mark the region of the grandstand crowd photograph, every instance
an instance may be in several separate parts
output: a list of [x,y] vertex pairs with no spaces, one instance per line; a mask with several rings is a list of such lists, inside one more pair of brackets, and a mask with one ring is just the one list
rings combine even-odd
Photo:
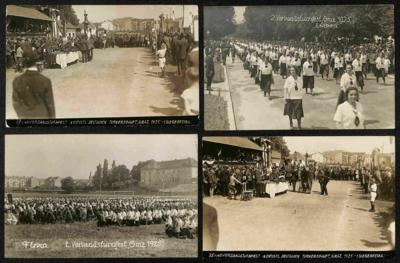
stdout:
[[314,136],[292,137],[203,137],[202,143],[203,163],[203,251],[343,251],[384,252],[393,251],[395,247],[395,146],[394,137],[386,136],[344,136],[336,137]]
[[4,209],[5,235],[5,258],[104,258],[198,257],[198,188],[197,135],[95,135],[6,135]]
[[6,119],[102,118],[131,117],[196,116],[199,112],[199,92],[198,11],[196,5],[30,5],[6,5],[6,54]]
[[395,48],[394,29],[394,5],[334,5],[270,6],[204,6],[204,109],[206,130],[243,130],[332,129],[394,129]]

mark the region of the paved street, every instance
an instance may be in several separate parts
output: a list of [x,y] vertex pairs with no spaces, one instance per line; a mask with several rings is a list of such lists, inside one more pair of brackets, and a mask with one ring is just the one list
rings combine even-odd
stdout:
[[[264,96],[259,86],[254,83],[254,79],[243,68],[242,63],[238,58],[233,65],[229,56],[227,60],[228,82],[230,88],[236,125],[238,130],[290,129],[288,117],[283,115],[284,104],[283,95],[283,90],[284,80],[278,75],[274,75],[274,79],[275,83],[272,87],[271,100]],[[365,82],[364,93],[360,95],[360,101],[363,105],[366,124],[366,128],[371,129],[394,128],[394,78],[391,74],[386,80],[386,85],[383,84],[381,79],[378,85],[372,74],[369,74],[368,78]],[[331,81],[323,80],[319,76],[315,78],[315,96],[305,95],[303,99],[304,117],[302,124],[303,129],[335,129],[335,123],[333,117],[335,113],[337,99],[340,89],[332,78],[332,72],[330,72]],[[295,128],[298,123],[294,122]]]
[[[158,63],[148,48],[112,48],[108,49],[94,49],[94,60],[87,63],[78,62],[64,69],[44,69],[43,74],[52,80],[56,109],[56,118],[121,117],[150,116],[171,116],[182,115],[183,109],[183,101],[180,96],[183,91],[183,80],[175,76],[176,67],[167,66],[167,77],[163,78],[158,77],[159,70]],[[6,70],[6,115],[8,120],[17,117],[12,105],[12,81],[16,76],[13,70]]]
[[230,200],[221,196],[216,196],[212,198],[206,197],[204,202],[216,208],[218,214],[219,238],[218,250],[226,251],[233,250],[339,250],[379,251],[390,250],[385,234],[389,209],[394,203],[382,201],[376,201],[377,212],[373,213],[368,212],[370,206],[367,197],[355,182],[337,181],[331,181],[328,185],[329,196],[320,196],[318,182],[314,181],[312,194],[294,193],[290,191],[285,194],[277,196],[273,199],[267,198],[256,198],[248,202]]

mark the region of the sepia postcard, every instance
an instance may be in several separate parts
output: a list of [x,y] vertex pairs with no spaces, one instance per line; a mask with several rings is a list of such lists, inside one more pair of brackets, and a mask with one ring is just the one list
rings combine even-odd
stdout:
[[5,141],[5,183],[4,196],[5,242],[4,246],[6,258],[138,258],[197,257],[198,253],[198,188],[197,135],[90,135],[7,135]]

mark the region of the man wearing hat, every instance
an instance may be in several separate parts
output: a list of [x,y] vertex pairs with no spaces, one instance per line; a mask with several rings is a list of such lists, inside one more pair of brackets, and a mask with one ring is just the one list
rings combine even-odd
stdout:
[[25,59],[25,63],[28,68],[23,74],[15,78],[13,82],[13,93],[12,98],[13,102],[13,106],[19,118],[24,119],[38,119],[55,118],[55,110],[52,86],[51,81],[40,73],[35,65],[37,59],[37,55],[34,51],[25,53],[24,52]]

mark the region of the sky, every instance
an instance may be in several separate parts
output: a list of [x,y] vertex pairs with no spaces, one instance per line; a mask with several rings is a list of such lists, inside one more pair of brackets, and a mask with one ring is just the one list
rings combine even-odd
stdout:
[[395,142],[393,138],[393,144],[390,144],[390,136],[338,136],[334,137],[324,136],[313,136],[293,137],[289,137],[284,137],[284,141],[285,140],[291,153],[295,151],[302,153],[311,153],[328,151],[335,150],[342,150],[352,152],[365,152],[370,154],[375,147],[382,149],[383,146],[383,152],[388,153],[393,153],[395,148]]
[[103,164],[104,159],[108,159],[109,167],[114,159],[117,165],[124,164],[130,169],[140,161],[145,161],[151,159],[158,161],[181,159],[191,157],[197,160],[198,153],[197,146],[197,135],[106,135],[93,134],[89,135],[50,135],[7,135],[5,142],[5,175],[10,176],[32,176],[40,178],[46,178],[52,176],[57,176],[64,177],[71,176],[77,179],[88,179],[90,171],[94,172],[99,163]]
[[237,23],[239,24],[244,23],[244,13],[246,6],[235,6],[234,8],[235,14],[234,18],[236,22]]
[[151,18],[158,19],[159,15],[162,13],[169,16],[174,12],[175,18],[182,17],[184,11],[185,15],[185,25],[191,21],[191,15],[198,15],[198,9],[196,5],[128,5],[72,5],[73,8],[80,21],[80,22],[84,21],[84,10],[86,10],[89,22],[101,22],[108,19],[112,20],[116,18],[130,17],[137,18]]

